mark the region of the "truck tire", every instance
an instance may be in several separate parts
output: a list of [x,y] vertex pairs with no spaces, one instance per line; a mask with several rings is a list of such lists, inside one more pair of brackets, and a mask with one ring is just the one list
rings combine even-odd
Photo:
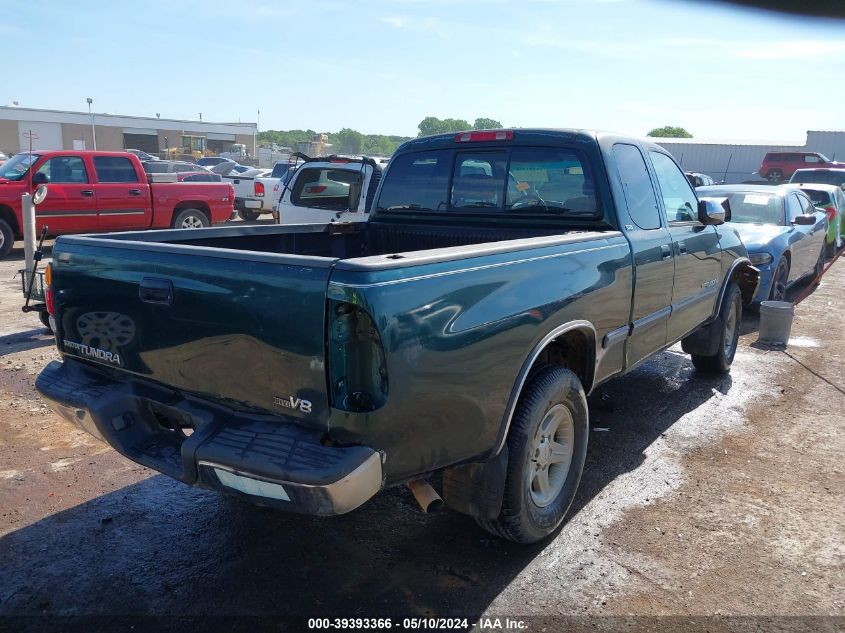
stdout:
[[781,170],[777,169],[773,169],[767,173],[766,178],[770,183],[776,184],[780,183],[783,179],[783,174]]
[[39,314],[39,318],[43,325],[52,333],[53,331],[52,326],[50,322],[50,317],[49,313],[45,310],[41,310],[38,314]]
[[172,224],[173,228],[204,228],[210,226],[210,222],[205,213],[197,209],[184,209],[177,213]]
[[13,247],[14,243],[14,233],[10,225],[4,220],[0,219],[0,259],[4,259],[9,254]]
[[718,374],[728,373],[736,352],[739,335],[739,328],[742,316],[742,302],[739,288],[736,283],[730,282],[726,290],[719,315],[720,325],[718,351],[713,355],[706,356],[691,354],[691,359],[695,369],[703,373]]
[[501,512],[495,520],[477,519],[478,524],[487,531],[512,541],[525,544],[539,541],[554,532],[562,522],[574,498],[582,473],[587,449],[589,422],[586,398],[581,382],[571,370],[555,366],[548,366],[536,373],[520,395],[507,438],[508,460]]
[[250,209],[243,208],[238,210],[238,214],[242,220],[247,221],[252,221],[258,219],[260,213]]

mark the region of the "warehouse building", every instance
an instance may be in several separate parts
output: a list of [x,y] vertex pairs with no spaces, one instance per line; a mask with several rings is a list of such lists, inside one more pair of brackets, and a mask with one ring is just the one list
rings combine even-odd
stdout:
[[0,151],[9,155],[29,149],[31,136],[33,149],[89,149],[110,150],[137,149],[156,154],[168,148],[189,148],[193,151],[209,151],[215,153],[229,150],[233,144],[243,144],[255,156],[256,123],[220,123],[95,113],[23,108],[15,106],[0,106]]
[[649,139],[661,145],[673,155],[684,170],[707,174],[719,182],[723,181],[731,184],[763,180],[756,172],[760,166],[763,158],[767,152],[782,151],[818,152],[833,160],[845,161],[845,131],[811,131],[807,132],[806,140],[802,143],[798,142],[774,143],[730,141],[723,142],[694,139]]

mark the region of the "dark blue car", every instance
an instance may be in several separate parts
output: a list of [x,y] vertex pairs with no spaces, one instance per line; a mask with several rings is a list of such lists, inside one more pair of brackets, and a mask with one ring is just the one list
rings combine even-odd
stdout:
[[726,225],[736,229],[746,246],[751,262],[760,269],[760,283],[753,303],[765,300],[783,300],[787,289],[796,282],[808,276],[820,273],[824,263],[824,247],[828,223],[826,214],[817,211],[809,197],[795,186],[741,185],[716,185],[696,188],[700,197],[728,198],[732,214]]

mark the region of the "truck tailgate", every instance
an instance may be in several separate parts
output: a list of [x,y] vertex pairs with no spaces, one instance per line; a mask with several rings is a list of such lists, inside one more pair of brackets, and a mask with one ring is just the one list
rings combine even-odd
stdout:
[[324,428],[329,414],[324,363],[324,329],[327,280],[335,259],[327,257],[289,257],[250,252],[166,244],[144,244],[98,238],[60,239],[54,250],[52,288],[55,295],[58,343],[64,354],[157,381],[194,394],[298,418],[307,425]]

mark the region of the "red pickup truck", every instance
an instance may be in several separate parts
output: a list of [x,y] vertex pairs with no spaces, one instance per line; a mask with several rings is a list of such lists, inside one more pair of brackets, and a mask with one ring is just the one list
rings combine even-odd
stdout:
[[40,184],[48,183],[48,196],[36,209],[36,231],[47,225],[50,235],[104,231],[118,231],[157,228],[197,228],[227,221],[233,213],[234,191],[230,183],[201,182],[150,183],[137,156],[124,152],[86,151],[37,151],[17,154],[0,166],[0,260],[9,253],[15,239],[22,236],[21,195]]

